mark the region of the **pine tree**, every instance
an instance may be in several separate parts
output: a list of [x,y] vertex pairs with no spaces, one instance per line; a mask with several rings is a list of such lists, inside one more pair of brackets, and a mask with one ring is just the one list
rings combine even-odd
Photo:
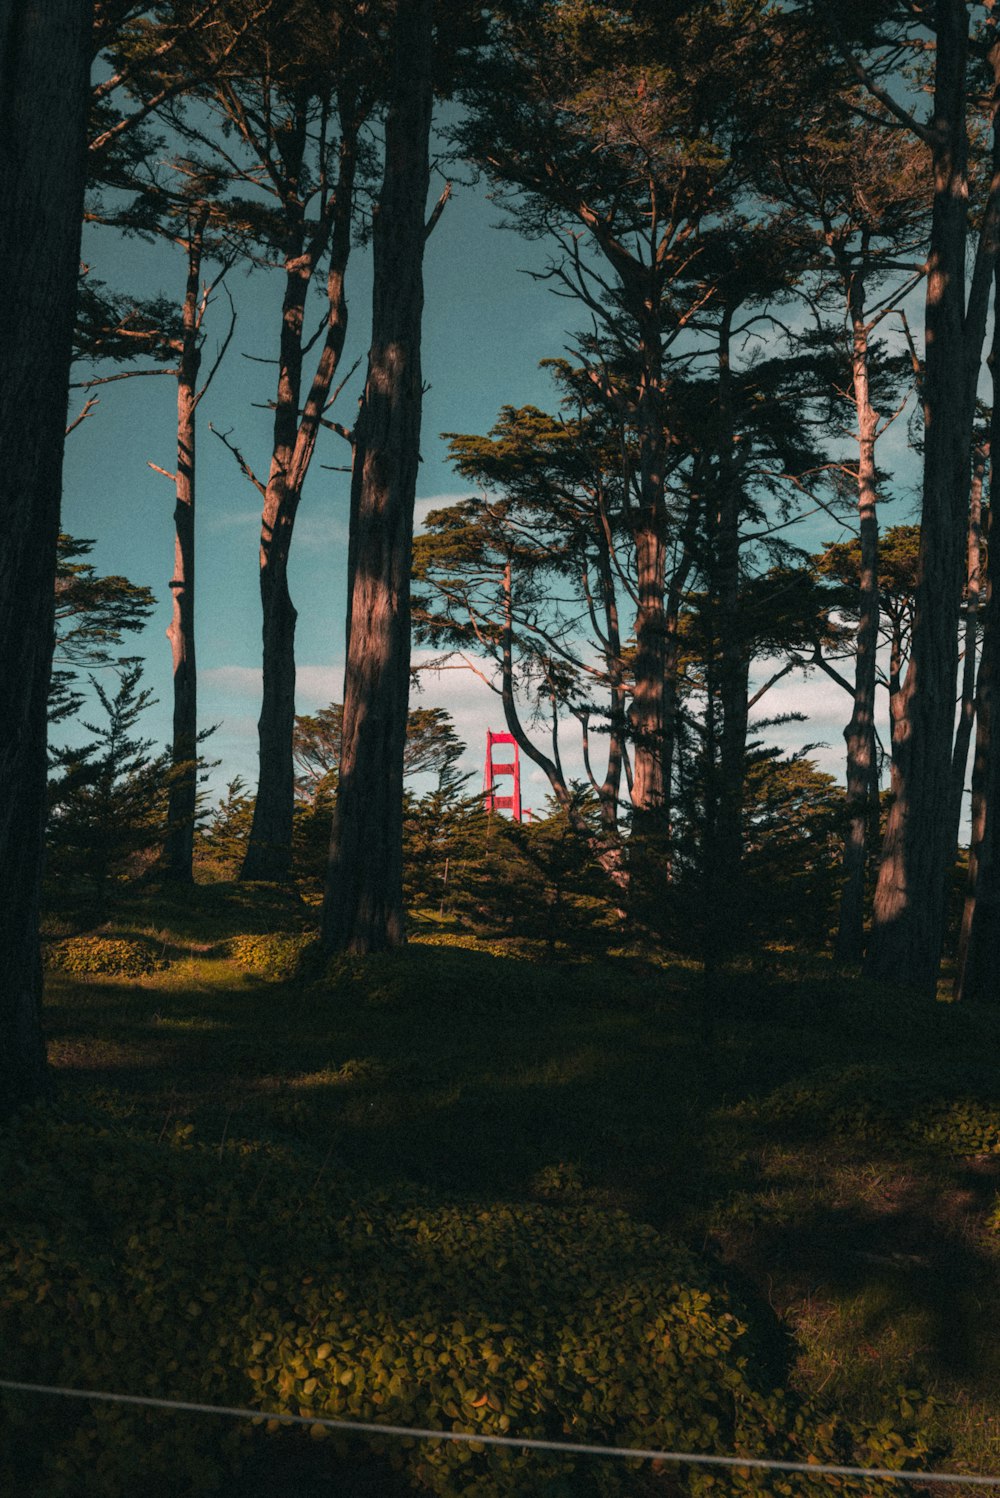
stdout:
[[170,753],[149,756],[154,741],[136,735],[141,716],[154,701],[151,691],[141,687],[143,668],[139,659],[122,658],[118,664],[118,687],[113,696],[93,674],[89,679],[104,715],[102,720],[82,724],[94,738],[84,748],[59,752],[57,759],[64,773],[52,781],[49,832],[52,871],[55,879],[78,879],[89,889],[100,913],[105,908],[111,883],[132,873],[138,855],[157,853],[163,842]]

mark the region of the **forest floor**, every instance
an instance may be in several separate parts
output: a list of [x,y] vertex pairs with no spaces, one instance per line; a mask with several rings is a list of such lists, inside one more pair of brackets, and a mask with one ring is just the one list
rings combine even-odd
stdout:
[[[348,997],[332,1000],[303,979],[249,969],[234,953],[233,936],[303,929],[302,908],[267,890],[213,886],[124,903],[100,934],[155,942],[169,967],[137,979],[52,971],[47,990],[48,1049],[61,1091],[143,1136],[185,1133],[222,1153],[249,1139],[271,1139],[390,1193],[400,1182],[479,1200],[540,1201],[620,1209],[721,1262],[725,1279],[773,1320],[793,1388],[819,1392],[850,1417],[876,1422],[911,1387],[936,1395],[951,1468],[1000,1473],[1000,1070],[1000,1015],[874,991],[822,958],[774,950],[726,976],[710,1042],[705,1040],[700,975],[693,965],[625,955],[581,963],[523,951],[454,954],[470,964],[468,1002],[443,1004],[420,988],[434,949],[411,946],[404,981],[398,961],[375,962]],[[535,998],[530,1010],[511,1000],[528,983]]]

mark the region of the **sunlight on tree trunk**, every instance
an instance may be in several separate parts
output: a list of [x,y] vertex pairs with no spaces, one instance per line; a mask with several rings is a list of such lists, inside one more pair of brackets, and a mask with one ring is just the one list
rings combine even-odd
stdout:
[[195,506],[197,382],[201,359],[199,336],[199,289],[204,231],[209,209],[203,208],[196,219],[188,244],[188,271],[183,310],[182,346],[178,375],[177,467],[175,481],[175,563],[171,582],[172,616],[167,632],[172,656],[173,706],[171,755],[174,774],[170,784],[164,866],[167,877],[189,884],[192,880],[193,843],[197,796],[197,679],[195,645]]
[[839,962],[860,962],[864,953],[865,881],[872,796],[877,787],[873,777],[875,762],[875,697],[879,621],[877,485],[875,455],[878,415],[870,400],[868,329],[865,320],[865,279],[860,267],[849,280],[849,307],[852,329],[852,392],[856,411],[859,450],[857,484],[860,559],[853,710],[844,734],[847,748],[847,802],[848,824],[843,857],[844,884],[842,889],[835,955]]
[[[968,207],[967,76],[969,15],[964,0],[939,5],[934,95],[936,126],[932,139],[934,202],[926,302],[926,360],[923,387],[925,442],[921,540],[909,669],[903,689],[903,715],[896,759],[897,789],[886,829],[866,971],[868,977],[911,985],[930,995],[935,991],[943,934],[954,720],[958,667],[958,636],[976,389],[996,247],[996,194],[984,218],[966,305],[966,263]],[[1000,156],[1000,133],[994,123],[994,171]],[[1000,59],[994,48],[990,60],[996,72]]]
[[432,106],[433,0],[400,0],[396,23],[393,91],[386,124],[385,169],[375,223],[372,339],[364,401],[358,423],[353,476],[343,740],[323,917],[323,939],[326,950],[364,952],[402,945],[405,938],[402,885],[402,781],[410,665],[410,582],[414,501],[418,466],[422,391],[420,348],[423,301],[423,260]]

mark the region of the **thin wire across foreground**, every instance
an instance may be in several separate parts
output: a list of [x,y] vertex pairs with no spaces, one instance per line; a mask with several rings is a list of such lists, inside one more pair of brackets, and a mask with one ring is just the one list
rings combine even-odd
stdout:
[[125,1394],[21,1382],[0,1378],[0,1390],[158,1409],[182,1413],[220,1416],[256,1422],[266,1421],[354,1433],[412,1439],[446,1441],[605,1458],[633,1459],[713,1467],[762,1469],[802,1473],[809,1475],[830,1475],[926,1483],[931,1482],[1000,1488],[1000,1476],[864,1467],[815,1462],[801,1462],[752,1457],[712,1455],[462,1432],[307,1415],[298,1415]]

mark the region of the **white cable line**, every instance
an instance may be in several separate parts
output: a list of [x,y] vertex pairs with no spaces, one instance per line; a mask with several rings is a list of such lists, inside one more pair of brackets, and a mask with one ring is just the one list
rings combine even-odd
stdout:
[[831,1475],[889,1479],[907,1482],[932,1482],[1000,1487],[1000,1476],[876,1468],[734,1456],[721,1456],[601,1445],[453,1431],[283,1413],[140,1396],[29,1383],[0,1379],[0,1389],[200,1414],[217,1415],[260,1422],[264,1420],[293,1425],[316,1426],[347,1432],[458,1442],[590,1456],[648,1460],[706,1466],[764,1469],[799,1472],[809,1475]]

